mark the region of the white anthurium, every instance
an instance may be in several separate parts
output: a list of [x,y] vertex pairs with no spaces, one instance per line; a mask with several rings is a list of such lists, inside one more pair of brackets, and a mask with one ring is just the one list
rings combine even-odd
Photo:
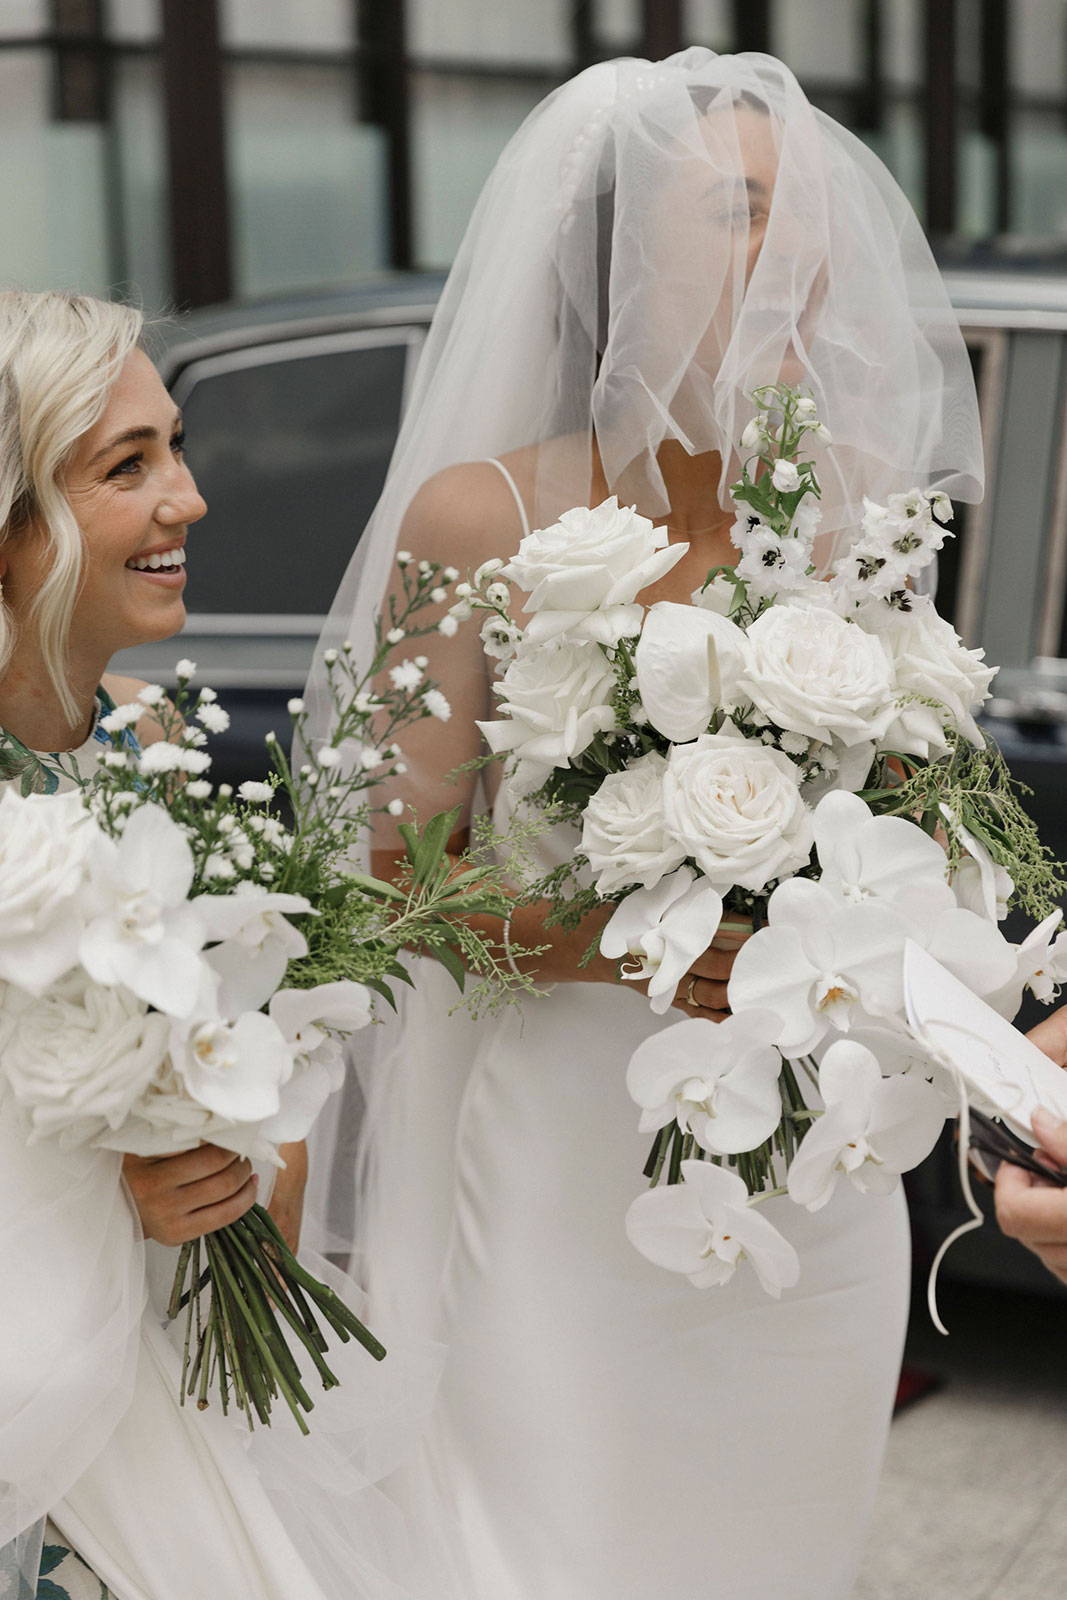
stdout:
[[772,1044],[779,1030],[778,1018],[771,1013],[747,1012],[728,1017],[720,1024],[689,1017],[650,1036],[638,1046],[627,1068],[627,1089],[641,1110],[640,1131],[655,1131],[675,1120],[683,1131],[692,1132],[697,1143],[711,1154],[726,1154],[752,1150],[772,1134],[782,1116],[778,1082],[782,1059]]
[[847,1033],[859,1015],[889,1016],[898,1011],[903,1001],[902,965],[904,944],[913,931],[894,908],[872,899],[853,905],[811,880],[795,878],[778,885],[768,901],[768,925],[749,938],[737,954],[727,990],[731,1011],[770,1010],[781,1020],[776,1045],[787,1058],[807,1054],[834,1030]]
[[1054,999],[1060,984],[1067,980],[1067,933],[1063,933],[1063,914],[1058,909],[1031,931],[1020,946],[1007,945],[1012,957],[1012,970],[1009,977],[992,992],[982,994],[987,1003],[1009,1020],[1014,1020],[1028,988],[1040,1002],[1047,1003]]
[[276,1115],[280,1108],[280,1091],[293,1072],[293,1052],[276,1021],[259,1011],[246,1012],[230,1023],[219,1017],[197,1015],[187,1021],[171,1024],[170,1055],[174,1069],[195,1101],[212,1113],[233,1122],[261,1122]]
[[634,655],[638,692],[651,724],[674,743],[685,743],[706,732],[715,710],[732,710],[737,703],[736,682],[745,658],[746,636],[742,629],[715,610],[664,601],[649,607]]
[[220,979],[217,1004],[220,1016],[229,1017],[264,1006],[281,983],[289,962],[307,953],[306,937],[287,920],[289,915],[314,913],[310,902],[301,896],[270,892],[260,886],[242,883],[232,895],[200,895],[193,904],[202,917],[208,938],[222,941],[207,952],[205,959]]
[[722,918],[722,898],[715,889],[687,867],[681,867],[649,889],[638,889],[621,901],[601,934],[600,950],[607,959],[633,958],[638,965],[621,976],[632,981],[649,980],[647,992],[653,1012],[664,1014],[671,1004],[679,984],[695,958],[707,950]]
[[80,794],[22,796],[9,788],[0,795],[0,981],[10,982],[39,997],[76,964],[87,911],[86,904],[90,861],[95,853],[106,853],[110,844],[82,806]]
[[876,817],[856,794],[833,791],[820,800],[813,813],[815,843],[822,872],[820,880],[823,887],[855,904],[872,897],[892,900],[902,885],[926,880],[943,886],[946,868],[945,854],[938,843],[912,822],[900,817]]
[[918,1076],[896,1074],[884,1079],[877,1058],[863,1045],[850,1039],[835,1041],[826,1052],[819,1066],[820,1091],[826,1110],[808,1130],[790,1167],[787,1182],[790,1198],[813,1212],[827,1204],[842,1173],[862,1192],[885,1195],[897,1187],[900,1175],[917,1165],[933,1148],[945,1119],[945,1109],[937,1093]]
[[262,1126],[264,1136],[281,1145],[305,1137],[329,1096],[342,1086],[345,1071],[342,1044],[335,1034],[348,1035],[368,1025],[372,1019],[372,995],[363,984],[343,980],[306,990],[280,990],[273,996],[268,1009],[269,1016],[277,1024],[292,1053],[294,1065],[292,1076],[282,1087],[280,1110]]
[[683,1183],[657,1186],[637,1196],[626,1214],[626,1229],[629,1240],[642,1255],[655,1264],[686,1275],[697,1288],[726,1284],[742,1262],[748,1259],[764,1290],[775,1298],[798,1281],[800,1270],[798,1254],[779,1231],[752,1205],[744,1182],[735,1173],[705,1161],[685,1160],[681,1164]]
[[959,903],[963,908],[999,923],[1007,916],[1009,900],[1014,890],[1014,882],[1005,869],[995,862],[987,848],[961,824],[947,805],[941,804],[940,810],[947,827],[967,853],[960,861],[950,881]]
[[92,876],[98,902],[79,942],[79,959],[94,981],[107,985],[122,984],[146,1002],[173,1017],[188,1017],[194,1008],[202,981],[203,963],[199,953],[206,939],[205,926],[197,909],[187,899],[194,872],[193,854],[182,830],[159,805],[148,803],[133,812],[123,832],[108,850],[93,855]]

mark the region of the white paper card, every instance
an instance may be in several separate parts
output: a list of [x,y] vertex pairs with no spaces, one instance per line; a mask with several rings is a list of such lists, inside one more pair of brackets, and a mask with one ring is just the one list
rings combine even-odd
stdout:
[[908,1021],[917,1039],[933,1060],[959,1073],[967,1087],[995,1108],[1004,1121],[1032,1145],[1035,1141],[1029,1118],[1040,1105],[1060,1120],[1067,1120],[1067,1075],[1022,1034],[910,939],[905,946],[904,991]]

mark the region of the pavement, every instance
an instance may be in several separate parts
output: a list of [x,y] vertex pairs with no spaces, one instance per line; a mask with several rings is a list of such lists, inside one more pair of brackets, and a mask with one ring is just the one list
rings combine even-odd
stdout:
[[902,1409],[895,1418],[868,1551],[854,1600],[1063,1600],[1067,1595],[1067,1301],[941,1280],[940,1313],[950,1332],[946,1339],[932,1327],[920,1285],[915,1293],[905,1364],[939,1379],[939,1388]]

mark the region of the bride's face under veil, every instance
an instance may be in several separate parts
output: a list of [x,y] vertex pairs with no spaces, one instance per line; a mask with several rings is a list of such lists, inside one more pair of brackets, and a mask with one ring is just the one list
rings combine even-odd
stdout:
[[[505,151],[480,198],[434,320],[381,500],[338,594],[320,648],[352,639],[357,656],[366,655],[384,595],[397,584],[397,549],[467,572],[490,556],[510,557],[522,532],[512,491],[487,458],[501,458],[516,483],[529,526],[544,527],[572,506],[595,504],[609,491],[679,533],[733,520],[728,486],[739,474],[736,443],[752,413],[751,392],[759,384],[789,381],[810,391],[835,443],[813,451],[820,480],[826,558],[858,529],[863,500],[919,484],[970,500],[980,495],[981,455],[973,381],[956,319],[911,207],[884,167],[859,141],[811,106],[787,68],[766,56],[721,57],[697,48],[658,64],[622,59],[589,69],[538,106]],[[454,704],[448,724],[420,723],[405,739],[408,773],[379,797],[414,800],[422,819],[470,794],[441,782],[441,774],[479,753],[474,719],[493,713],[477,615],[453,638],[431,635],[396,654],[427,656],[426,670]],[[324,735],[332,716],[320,664],[307,685],[312,737]]]

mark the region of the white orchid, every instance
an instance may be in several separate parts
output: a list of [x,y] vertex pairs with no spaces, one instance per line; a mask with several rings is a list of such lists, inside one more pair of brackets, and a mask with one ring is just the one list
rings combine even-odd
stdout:
[[740,1263],[749,1260],[764,1290],[776,1298],[799,1279],[800,1264],[795,1249],[750,1202],[745,1184],[736,1174],[705,1161],[687,1160],[681,1163],[683,1183],[655,1187],[638,1196],[627,1211],[626,1232],[633,1246],[652,1263],[686,1275],[697,1288],[727,1283]]
[[1014,889],[1014,883],[1005,869],[995,862],[988,849],[961,824],[947,805],[942,804],[940,810],[946,825],[967,853],[959,862],[950,880],[958,901],[962,907],[995,922],[1002,921],[1007,915],[1009,901]]
[[870,898],[856,905],[842,900],[820,884],[797,878],[778,885],[768,902],[768,925],[748,940],[738,952],[727,990],[732,1011],[769,1010],[778,1015],[781,1028],[775,1042],[785,1056],[807,1055],[834,1029],[847,1032],[859,1016],[892,1015],[903,1004],[902,955],[909,928],[892,908]]
[[170,1057],[174,1069],[193,1099],[204,1109],[232,1122],[260,1122],[277,1114],[280,1107],[280,1090],[293,1071],[292,1051],[276,1022],[260,1011],[242,1013],[232,1023],[216,1017],[196,1017],[171,1024]]
[[670,1007],[679,983],[696,957],[708,948],[722,917],[722,899],[714,888],[687,867],[681,867],[649,889],[636,890],[621,901],[601,934],[600,949],[607,959],[632,958],[639,964],[631,970],[623,970],[622,978],[635,981],[649,980],[647,991],[653,1011],[661,1015]]
[[233,1017],[246,1010],[259,1010],[275,992],[284,977],[289,961],[307,954],[306,937],[288,921],[288,915],[312,913],[312,907],[304,897],[270,892],[258,885],[242,882],[231,895],[201,895],[192,903],[202,919],[207,939],[222,941],[207,952],[206,960],[221,981],[217,1004],[222,1017]]
[[1014,1019],[1021,1005],[1027,988],[1040,1002],[1049,1003],[1054,999],[1060,985],[1067,980],[1067,934],[1063,930],[1063,914],[1058,909],[1031,931],[1021,945],[1008,947],[1013,959],[1013,971],[993,992],[986,992],[983,996],[992,1007],[1010,1020]]
[[278,1145],[305,1137],[329,1096],[340,1087],[344,1076],[344,1057],[338,1034],[347,1035],[368,1025],[372,1019],[372,995],[364,985],[346,980],[302,990],[279,990],[271,1000],[267,1012],[288,1044],[293,1058],[293,1073],[281,1090],[279,1111],[262,1126],[263,1135]]
[[848,901],[858,904],[871,897],[892,901],[902,885],[922,881],[945,883],[946,862],[944,852],[936,841],[907,819],[899,817],[876,817],[856,794],[834,791],[826,795],[815,808],[813,818],[816,848],[821,869],[820,884]]
[[202,919],[187,898],[193,880],[194,866],[191,849],[181,829],[159,805],[148,803],[133,811],[118,841],[101,841],[92,857],[92,879],[98,902],[79,942],[79,959],[91,978],[104,985],[123,985],[149,1004],[174,1017],[189,1017],[202,983],[203,963],[199,953],[207,937]]
[[820,1089],[826,1110],[810,1127],[790,1167],[787,1181],[790,1198],[814,1212],[827,1204],[842,1173],[863,1193],[887,1194],[897,1187],[900,1174],[916,1166],[932,1150],[944,1121],[944,1106],[931,1086],[912,1074],[883,1078],[877,1059],[866,1047],[852,1040],[838,1040],[825,1053],[819,1067]]
[[772,1013],[747,1012],[728,1017],[719,1025],[697,1018],[685,1019],[648,1037],[636,1050],[627,1068],[627,1089],[642,1111],[640,1131],[659,1130],[673,1120],[710,1154],[725,1154],[751,1150],[771,1136],[780,1119],[782,1109],[778,1086],[782,1058],[772,1044],[780,1026]]

